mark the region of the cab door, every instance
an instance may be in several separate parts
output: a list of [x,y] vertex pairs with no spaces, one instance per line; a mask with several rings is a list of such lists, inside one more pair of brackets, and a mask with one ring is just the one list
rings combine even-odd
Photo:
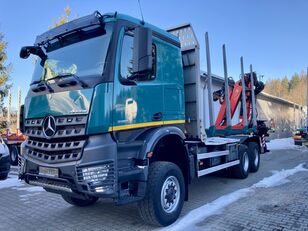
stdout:
[[113,125],[112,130],[116,131],[141,128],[146,127],[161,125],[163,124],[163,89],[161,76],[157,76],[156,51],[155,41],[152,45],[153,71],[148,75],[141,79],[129,80],[132,75],[134,34],[131,32],[125,32],[124,29],[120,35],[118,45],[117,60],[114,84],[114,92],[113,103],[114,107],[113,118]]

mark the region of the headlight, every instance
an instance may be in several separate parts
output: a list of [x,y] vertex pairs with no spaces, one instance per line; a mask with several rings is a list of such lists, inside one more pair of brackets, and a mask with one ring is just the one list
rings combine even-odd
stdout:
[[27,140],[25,140],[21,145],[20,151],[20,155],[23,156],[25,156],[26,152],[27,154],[26,144]]

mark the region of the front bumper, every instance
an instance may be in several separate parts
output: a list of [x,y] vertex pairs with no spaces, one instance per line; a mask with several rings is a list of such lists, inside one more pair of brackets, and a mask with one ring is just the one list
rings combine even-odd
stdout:
[[296,145],[300,145],[300,146],[304,145],[308,145],[308,139],[306,138],[299,138],[301,139],[297,138],[295,139],[294,137],[294,144]]
[[[22,155],[19,166],[20,170],[20,178],[23,178],[26,182],[30,184],[44,187],[48,191],[62,194],[63,193],[73,193],[84,194],[103,197],[115,197],[117,189],[117,183],[116,181],[117,177],[115,169],[116,169],[116,144],[111,137],[110,134],[102,134],[104,135],[91,136],[88,140],[83,152],[81,160],[62,163],[49,164],[33,158],[26,154],[26,146],[22,144]],[[92,166],[105,166],[106,164],[109,168],[106,177],[97,178],[94,182],[93,178],[89,180],[83,178],[83,169]],[[54,169],[58,169],[58,177],[41,174],[39,171],[39,167],[45,167]],[[100,191],[95,189],[99,187]]]
[[5,157],[0,157],[0,176],[5,176],[9,173],[10,169],[10,160],[9,156],[3,156]]
[[[131,193],[132,184],[144,185],[145,180],[145,176],[147,172],[147,167],[139,168],[134,165],[132,156],[119,159],[117,151],[117,145],[109,133],[105,134],[99,135],[89,137],[80,160],[61,163],[48,164],[33,158],[26,154],[26,148],[24,143],[22,146],[22,155],[19,160],[20,178],[24,179],[29,184],[43,187],[47,191],[60,194],[71,193],[75,196],[85,197],[88,195],[107,198],[114,198],[119,203],[121,197],[125,197]],[[58,177],[43,175],[38,171],[40,167],[54,168],[58,169]],[[144,194],[143,190],[137,190],[136,194]],[[144,187],[139,186],[139,189]]]

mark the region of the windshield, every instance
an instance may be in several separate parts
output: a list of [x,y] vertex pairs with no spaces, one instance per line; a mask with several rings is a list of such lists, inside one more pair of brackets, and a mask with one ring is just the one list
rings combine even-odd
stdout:
[[46,53],[48,57],[43,66],[40,65],[41,59],[37,57],[37,58],[31,84],[40,82],[42,80],[46,80],[63,75],[72,74],[81,78],[84,76],[93,76],[102,75],[104,70],[105,62],[106,57],[112,32],[112,28],[110,25],[106,25],[103,33],[97,33],[97,31],[92,32],[86,31],[79,31],[71,34],[52,43],[52,41],[43,47],[44,52]]

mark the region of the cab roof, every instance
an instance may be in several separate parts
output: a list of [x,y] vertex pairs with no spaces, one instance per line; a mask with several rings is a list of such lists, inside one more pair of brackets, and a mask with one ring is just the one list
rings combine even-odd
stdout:
[[116,20],[125,20],[136,24],[142,26],[144,26],[151,29],[151,30],[164,36],[172,40],[177,43],[180,43],[179,38],[172,34],[166,31],[149,23],[145,22],[142,21],[142,20],[132,17],[128,15],[122,14],[116,12],[114,13],[108,13],[103,15],[105,15],[109,18],[108,19],[114,18]]
[[141,26],[144,26],[151,29],[155,33],[167,38],[179,46],[180,43],[179,38],[172,34],[151,24],[142,21],[136,18],[127,15],[115,13],[100,14],[97,10],[94,13],[86,16],[81,17],[49,30],[42,34],[36,37],[35,45],[40,45],[48,41],[61,36],[80,29],[105,23],[113,21],[122,20],[128,21]]

